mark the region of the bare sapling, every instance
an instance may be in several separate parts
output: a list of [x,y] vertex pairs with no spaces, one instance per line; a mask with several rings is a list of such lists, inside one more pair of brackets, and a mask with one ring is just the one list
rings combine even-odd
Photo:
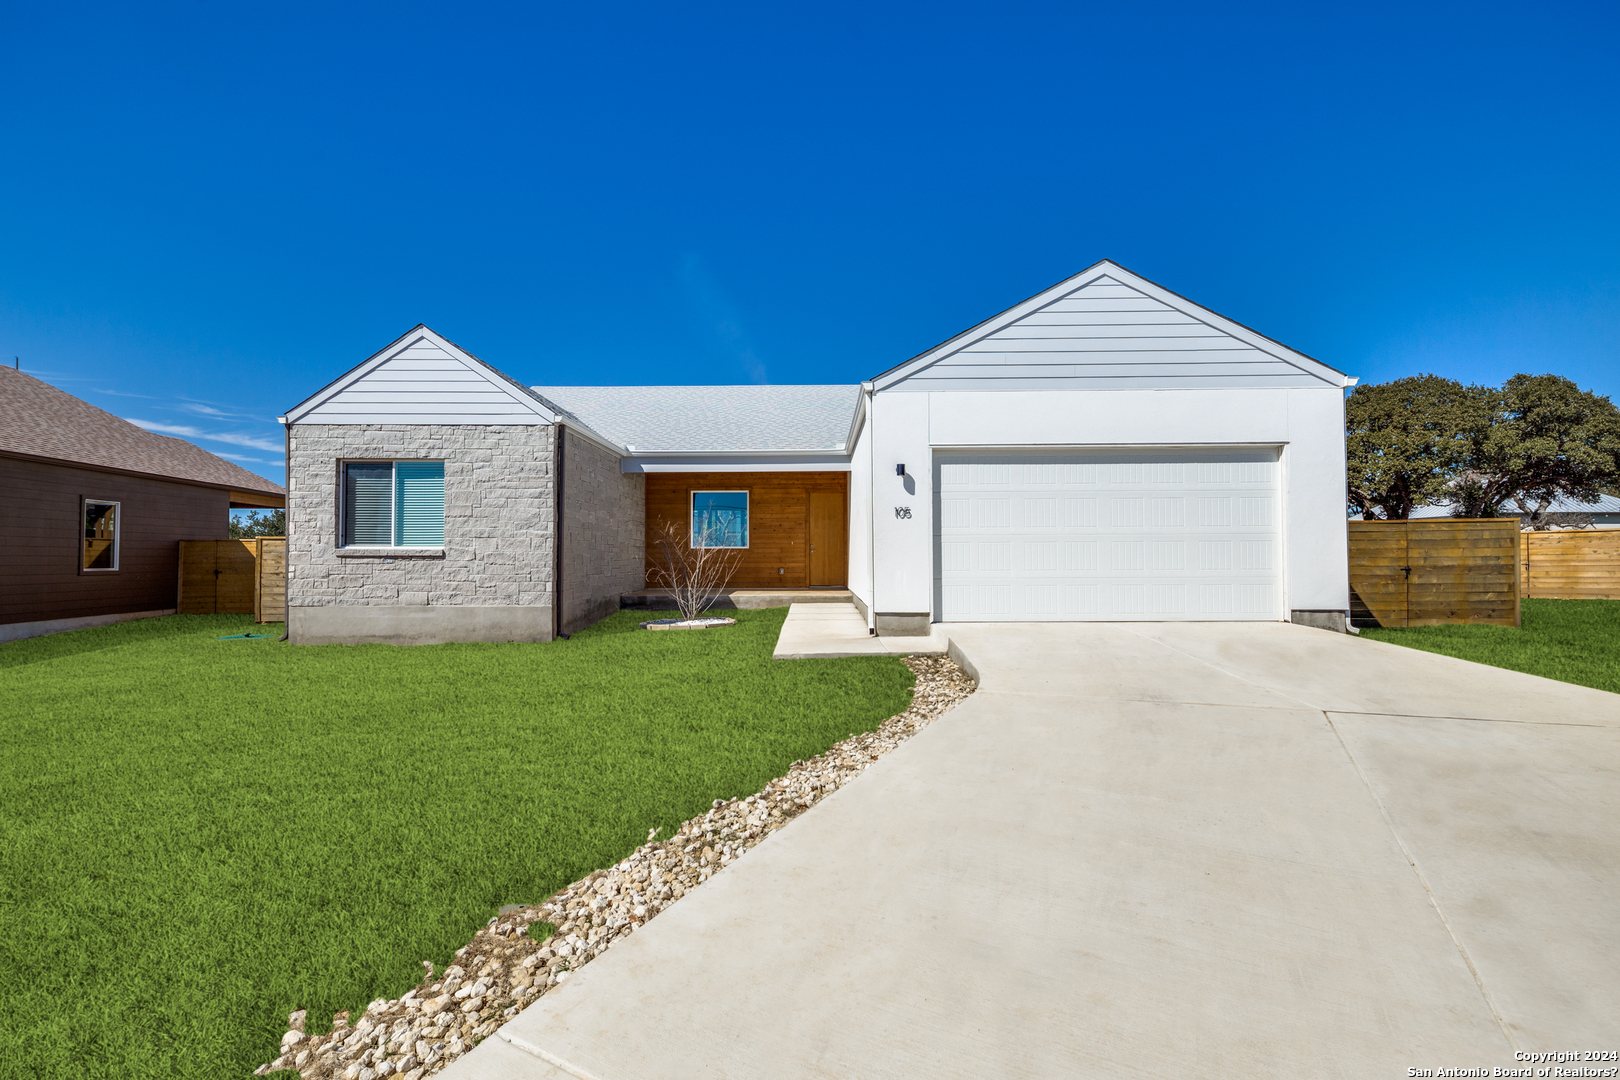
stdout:
[[659,526],[654,541],[651,578],[655,586],[667,590],[686,621],[695,619],[715,603],[740,565],[742,554],[741,549],[715,546],[717,533],[710,527],[697,528],[689,540],[685,530],[674,522],[664,521]]

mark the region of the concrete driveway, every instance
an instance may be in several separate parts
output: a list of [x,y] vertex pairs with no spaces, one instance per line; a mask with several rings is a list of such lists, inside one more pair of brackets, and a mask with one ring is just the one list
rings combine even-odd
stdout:
[[1515,1051],[1620,1049],[1620,696],[1283,623],[951,626],[953,646],[982,682],[977,695],[542,999],[442,1075],[453,1080],[906,1077],[1396,1077],[1415,1069],[1515,1067]]

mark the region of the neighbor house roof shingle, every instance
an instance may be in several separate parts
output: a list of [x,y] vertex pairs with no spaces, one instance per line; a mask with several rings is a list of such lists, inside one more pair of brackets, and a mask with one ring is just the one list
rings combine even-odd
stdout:
[[179,438],[149,432],[27,374],[13,369],[0,368],[0,452],[55,460],[193,482],[252,493],[285,495],[285,488]]
[[843,451],[859,400],[860,386],[852,385],[632,386],[580,386],[532,387],[552,407],[574,416],[604,436],[636,452]]
[[[1599,494],[1593,502],[1583,502],[1567,497],[1556,498],[1549,506],[1549,512],[1559,513],[1606,514],[1620,514],[1620,498],[1610,495]],[[1446,518],[1452,516],[1450,503],[1415,508],[1409,516],[1413,519],[1425,519]],[[1519,507],[1511,500],[1501,507],[1502,516],[1514,516]],[[1536,500],[1526,500],[1533,510]]]

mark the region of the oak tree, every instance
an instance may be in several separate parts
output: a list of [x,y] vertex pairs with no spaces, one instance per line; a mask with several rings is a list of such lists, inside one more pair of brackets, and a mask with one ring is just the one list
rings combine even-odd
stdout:
[[1474,435],[1464,471],[1455,488],[1454,512],[1461,516],[1497,516],[1510,502],[1533,528],[1547,518],[1550,505],[1562,497],[1586,503],[1620,483],[1620,410],[1607,398],[1579,388],[1573,381],[1554,375],[1517,374],[1493,395],[1491,424]]
[[1349,505],[1365,519],[1406,520],[1414,508],[1448,498],[1448,484],[1463,467],[1491,424],[1493,391],[1431,374],[1424,374],[1355,388],[1346,403],[1348,487]]

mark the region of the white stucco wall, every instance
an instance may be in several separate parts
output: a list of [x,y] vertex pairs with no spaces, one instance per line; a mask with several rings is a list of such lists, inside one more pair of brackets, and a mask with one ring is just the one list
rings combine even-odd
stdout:
[[[875,566],[872,610],[877,614],[913,615],[932,612],[933,555],[931,502],[932,453],[929,441],[929,411],[932,394],[906,393],[874,393],[871,420],[871,500],[875,548]],[[910,517],[896,517],[895,508],[909,508]],[[895,465],[906,465],[906,477],[896,476]]]
[[848,586],[870,621],[873,576],[872,513],[872,444],[870,436],[871,426],[868,418],[858,432],[850,460],[848,575]]
[[[873,395],[871,430],[871,500],[876,549],[871,605],[876,613],[914,613],[932,610],[933,532],[932,454],[935,448],[993,448],[1180,446],[1258,446],[1281,447],[1285,610],[1345,610],[1348,606],[1342,388],[1325,386],[1317,388],[1276,388],[959,392],[878,392]],[[910,486],[894,474],[894,464],[906,463]],[[894,517],[896,505],[911,507],[910,519]]]
[[1283,455],[1284,510],[1287,516],[1285,585],[1291,610],[1346,610],[1349,605],[1344,393],[1343,389],[1288,390],[1290,441]]

